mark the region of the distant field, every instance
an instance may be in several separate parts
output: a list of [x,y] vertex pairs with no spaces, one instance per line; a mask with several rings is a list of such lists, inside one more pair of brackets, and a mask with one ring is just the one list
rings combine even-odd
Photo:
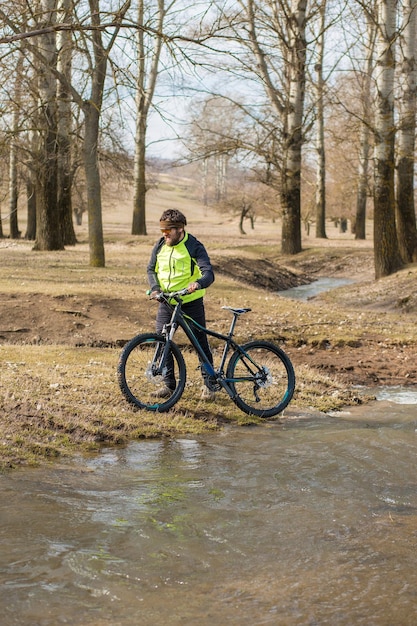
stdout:
[[[227,253],[229,247],[224,245],[224,238],[229,241],[232,248],[242,245],[263,245],[275,247],[280,245],[281,224],[279,219],[275,222],[258,216],[254,231],[247,220],[244,224],[246,235],[242,235],[239,231],[238,216],[216,210],[212,207],[206,207],[200,202],[201,194],[199,177],[182,176],[178,173],[158,173],[155,179],[158,184],[147,193],[147,233],[152,240],[159,236],[158,219],[165,208],[177,208],[183,211],[187,217],[190,231],[198,237],[205,238],[209,236],[215,246]],[[109,183],[103,176],[103,225],[105,239],[113,241],[115,237],[123,240],[130,235],[133,207],[133,191],[131,186],[123,180]],[[303,245],[308,247],[317,245],[324,246],[332,245],[351,246],[355,237],[350,233],[341,233],[330,220],[326,226],[328,240],[314,238],[314,226],[310,230],[310,235],[302,231]],[[82,226],[74,226],[79,243],[88,241],[87,216],[84,214]],[[20,230],[24,234],[26,227],[25,199],[21,198],[18,217]],[[8,236],[9,226],[7,215],[8,207],[5,202],[1,207],[4,235]],[[366,241],[354,243],[355,247],[366,248],[372,245],[372,222],[368,226],[368,237]]]

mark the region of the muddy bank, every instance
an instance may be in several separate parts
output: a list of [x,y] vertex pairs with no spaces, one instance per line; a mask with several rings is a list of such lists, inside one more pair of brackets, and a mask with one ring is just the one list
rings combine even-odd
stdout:
[[270,291],[275,292],[284,290],[313,282],[315,278],[300,270],[290,269],[278,263],[265,259],[252,260],[247,258],[233,258],[217,257],[212,259],[212,263],[216,274],[225,275],[245,284]]

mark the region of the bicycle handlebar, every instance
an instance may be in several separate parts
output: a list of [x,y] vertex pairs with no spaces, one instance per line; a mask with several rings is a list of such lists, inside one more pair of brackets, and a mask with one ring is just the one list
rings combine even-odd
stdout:
[[189,294],[188,288],[184,288],[184,289],[173,292],[160,292],[156,294],[153,296],[151,296],[152,292],[149,290],[147,290],[146,294],[152,297],[151,298],[151,299],[155,299],[159,301],[173,299],[177,299],[177,300],[183,296]]

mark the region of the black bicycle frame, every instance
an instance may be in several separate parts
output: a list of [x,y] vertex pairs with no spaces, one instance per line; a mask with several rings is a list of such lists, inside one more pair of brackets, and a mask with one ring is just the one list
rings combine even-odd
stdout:
[[[181,304],[179,301],[174,307],[170,322],[166,325],[170,328],[167,334],[168,341],[165,345],[164,352],[160,363],[165,363],[169,350],[169,343],[172,341],[178,326],[182,328],[188,338],[200,357],[200,360],[208,375],[215,377],[231,398],[233,399],[236,395],[229,386],[229,381],[222,376],[228,353],[231,348],[238,350],[243,354],[247,356],[241,348],[233,339],[233,334],[238,315],[234,313],[234,315],[228,335],[212,331],[200,325],[190,317],[185,315],[181,309]],[[187,320],[187,318],[191,320],[191,323],[199,328],[208,335],[220,339],[225,343],[221,360],[218,372],[216,372],[213,366],[209,361],[197,338]],[[168,306],[174,306],[169,304]]]

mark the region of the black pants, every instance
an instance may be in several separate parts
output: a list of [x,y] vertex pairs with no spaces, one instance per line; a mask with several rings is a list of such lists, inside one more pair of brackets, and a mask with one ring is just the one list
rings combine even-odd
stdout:
[[[199,298],[195,300],[182,305],[183,312],[202,326],[206,327],[205,311],[203,298]],[[162,331],[163,325],[169,323],[173,311],[164,303],[160,303],[157,314],[156,323],[156,329],[159,334]],[[208,341],[207,335],[196,327],[191,327],[194,333],[211,364],[213,364],[213,358]],[[174,389],[176,385],[173,367],[173,361],[171,356],[167,364],[167,372],[165,377],[165,381],[168,387]],[[204,377],[204,371],[202,373]]]

